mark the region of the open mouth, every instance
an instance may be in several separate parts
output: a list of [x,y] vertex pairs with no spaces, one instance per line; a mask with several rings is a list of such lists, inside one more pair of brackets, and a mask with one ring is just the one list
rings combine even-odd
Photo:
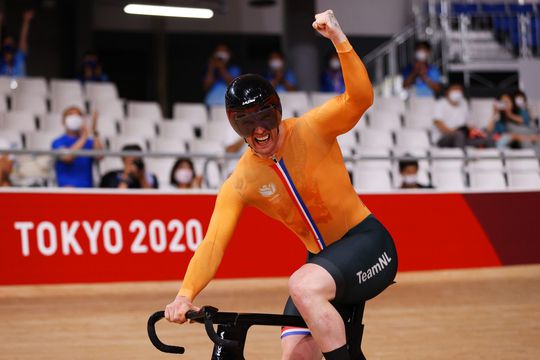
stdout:
[[270,138],[270,134],[267,134],[263,136],[258,136],[254,137],[255,141],[259,144],[262,144],[268,142]]

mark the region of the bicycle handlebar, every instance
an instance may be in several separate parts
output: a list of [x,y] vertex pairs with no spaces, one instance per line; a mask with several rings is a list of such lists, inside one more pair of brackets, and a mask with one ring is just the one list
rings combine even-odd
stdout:
[[185,353],[185,348],[183,347],[164,344],[158,337],[156,332],[155,325],[158,321],[165,317],[164,311],[158,311],[150,316],[149,320],[148,318],[147,329],[148,335],[153,345],[159,350],[166,353],[181,354]]

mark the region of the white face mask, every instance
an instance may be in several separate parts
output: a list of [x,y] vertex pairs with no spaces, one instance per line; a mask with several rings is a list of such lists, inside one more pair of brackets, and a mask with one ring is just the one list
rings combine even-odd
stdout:
[[337,58],[332,58],[329,63],[330,68],[333,70],[339,70],[341,66],[340,64],[340,60]]
[[521,108],[525,108],[526,104],[526,102],[524,98],[522,97],[516,97],[515,100],[516,105]]
[[279,59],[272,59],[269,61],[269,65],[270,69],[274,70],[279,70],[283,68],[284,67],[284,63],[283,60]]
[[218,51],[215,53],[215,57],[227,63],[230,58],[230,54],[226,51]]
[[404,175],[402,176],[403,182],[404,184],[409,185],[413,185],[417,183],[417,175]]
[[190,184],[193,178],[193,172],[191,169],[181,168],[177,170],[176,169],[174,176],[177,183],[182,184]]
[[73,131],[77,131],[81,129],[83,125],[83,119],[80,115],[72,114],[65,117],[65,125],[67,129]]
[[428,53],[424,50],[418,50],[417,52],[416,50],[415,56],[416,60],[424,62],[425,61],[427,61],[428,57]]
[[448,97],[452,102],[460,104],[463,99],[463,94],[461,91],[457,90],[454,90],[449,92]]

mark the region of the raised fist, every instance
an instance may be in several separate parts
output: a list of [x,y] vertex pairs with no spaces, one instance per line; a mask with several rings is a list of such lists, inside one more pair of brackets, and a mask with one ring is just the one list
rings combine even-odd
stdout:
[[315,20],[312,25],[314,29],[318,31],[321,35],[327,38],[336,43],[340,43],[346,39],[346,37],[341,28],[332,10],[328,10],[326,11],[315,15]]

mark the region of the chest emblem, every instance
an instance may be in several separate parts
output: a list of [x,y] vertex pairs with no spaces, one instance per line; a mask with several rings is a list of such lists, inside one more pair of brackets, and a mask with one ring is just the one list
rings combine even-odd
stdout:
[[260,187],[259,190],[258,190],[261,195],[265,197],[270,197],[274,195],[276,191],[276,188],[274,183],[270,183]]

